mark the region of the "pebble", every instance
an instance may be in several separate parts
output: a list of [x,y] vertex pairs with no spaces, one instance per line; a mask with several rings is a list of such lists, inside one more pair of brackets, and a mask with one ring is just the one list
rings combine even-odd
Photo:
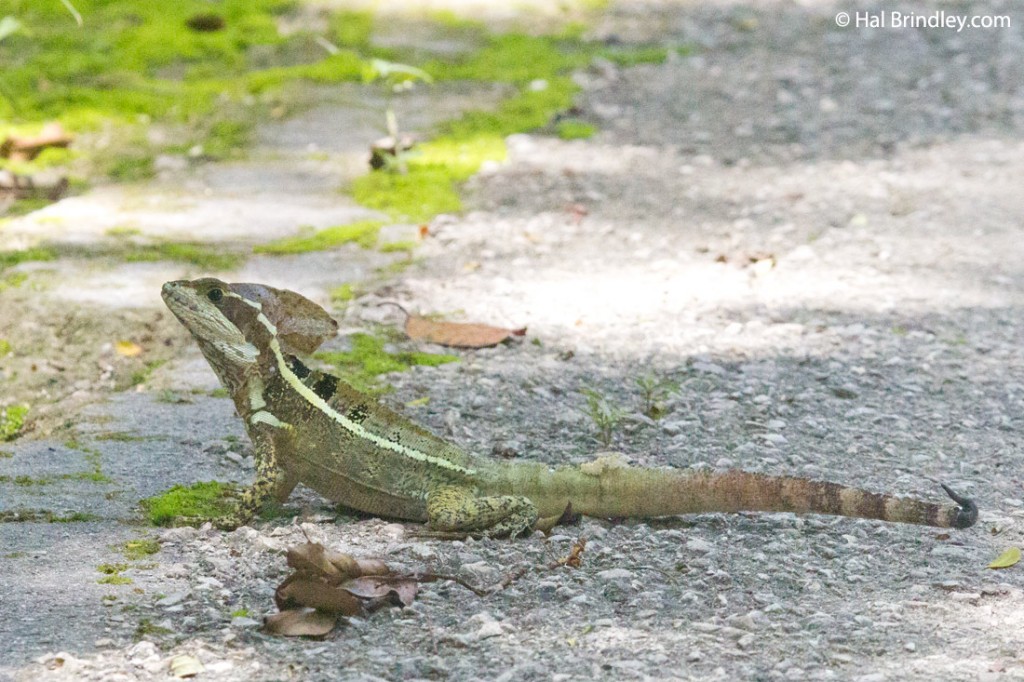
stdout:
[[623,568],[616,568],[602,571],[597,574],[597,577],[604,582],[614,582],[631,580],[636,576],[633,572]]
[[709,542],[701,538],[691,538],[686,541],[686,549],[693,552],[704,553],[709,553],[715,550],[715,546]]
[[156,606],[164,608],[171,607],[180,604],[186,597],[188,593],[180,592],[173,592],[156,601]]

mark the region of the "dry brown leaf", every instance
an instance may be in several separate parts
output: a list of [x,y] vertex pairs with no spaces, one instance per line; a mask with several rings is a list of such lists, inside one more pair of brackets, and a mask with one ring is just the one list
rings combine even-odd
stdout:
[[318,543],[309,542],[287,550],[287,565],[300,572],[335,580],[344,579],[337,567],[328,560],[324,546]]
[[117,341],[115,345],[115,350],[117,354],[123,357],[136,357],[142,354],[142,348],[137,344],[128,340]]
[[582,556],[585,550],[586,544],[586,538],[579,538],[577,541],[572,547],[568,556],[561,560],[560,560],[563,565],[573,568],[579,568],[582,564]]
[[361,576],[387,576],[391,574],[391,570],[382,560],[376,559],[355,559],[357,570],[356,577]]
[[37,136],[31,137],[9,136],[0,146],[0,156],[16,161],[28,161],[33,159],[48,147],[68,147],[74,139],[72,135],[65,131],[59,123],[52,122],[45,125]]
[[513,336],[524,336],[527,328],[515,329],[500,328],[482,324],[439,321],[416,315],[408,315],[404,327],[406,334],[412,339],[458,348],[480,348],[493,346]]
[[310,609],[293,609],[274,614],[265,619],[263,630],[269,634],[289,636],[306,636],[317,637],[327,635],[335,626],[339,617],[337,614],[325,613]]
[[205,668],[198,658],[190,655],[183,654],[178,655],[171,659],[169,666],[171,675],[180,678],[193,677],[205,671]]
[[315,608],[319,610],[349,616],[360,615],[363,611],[363,606],[357,597],[345,589],[330,585],[320,580],[297,575],[292,575],[275,592],[275,599],[280,609],[289,609],[297,606]]
[[412,604],[418,591],[418,583],[415,578],[399,576],[394,577],[372,576],[364,576],[346,582],[340,587],[355,596],[367,600],[390,598],[392,594],[401,604],[408,606]]
[[326,552],[325,558],[336,570],[343,581],[362,575],[359,568],[357,560],[347,554],[334,552]]

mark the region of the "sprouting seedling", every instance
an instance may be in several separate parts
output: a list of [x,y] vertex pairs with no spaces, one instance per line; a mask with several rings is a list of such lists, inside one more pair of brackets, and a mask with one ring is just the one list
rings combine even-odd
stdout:
[[434,79],[426,72],[413,66],[375,58],[364,68],[362,80],[366,83],[381,82],[386,86],[387,100],[385,115],[385,123],[393,155],[374,153],[374,168],[381,167],[404,174],[406,170],[403,154],[406,146],[400,138],[400,129],[394,109],[394,97],[398,94],[411,90],[417,82],[432,83]]
[[666,410],[665,403],[669,396],[679,388],[677,383],[670,380],[659,378],[652,374],[648,373],[636,378],[636,385],[640,390],[643,402],[643,414],[653,419],[658,419],[665,415]]
[[587,414],[594,423],[597,433],[597,439],[605,447],[609,446],[613,439],[615,430],[624,415],[624,411],[609,402],[606,397],[593,389],[586,388],[581,390],[587,401]]

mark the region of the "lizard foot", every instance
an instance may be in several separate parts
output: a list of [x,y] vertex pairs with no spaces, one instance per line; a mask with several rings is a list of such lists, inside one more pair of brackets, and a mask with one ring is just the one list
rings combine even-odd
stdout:
[[962,496],[958,494],[945,484],[940,484],[949,497],[960,506],[955,518],[951,526],[960,529],[971,527],[977,521],[979,513],[977,505],[972,499]]

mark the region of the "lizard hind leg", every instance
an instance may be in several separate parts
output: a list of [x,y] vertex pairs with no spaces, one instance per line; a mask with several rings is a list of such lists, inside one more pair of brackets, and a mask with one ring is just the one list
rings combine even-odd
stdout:
[[537,522],[538,511],[534,503],[524,496],[502,496],[478,497],[469,490],[457,487],[444,487],[433,491],[427,498],[428,524],[432,531],[453,532],[480,532],[487,536],[513,538],[531,530]]

